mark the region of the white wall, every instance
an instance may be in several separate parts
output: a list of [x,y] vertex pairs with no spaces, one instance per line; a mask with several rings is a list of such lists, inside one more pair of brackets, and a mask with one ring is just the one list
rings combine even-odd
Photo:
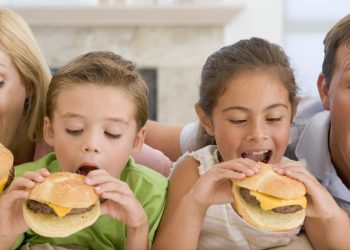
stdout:
[[350,0],[344,0],[285,0],[285,21],[283,46],[286,52],[290,57],[291,62],[295,72],[297,82],[301,89],[300,95],[318,95],[317,86],[316,84],[318,75],[321,71],[322,63],[324,54],[323,51],[323,39],[332,26],[344,16],[350,13]]
[[[284,1],[280,0],[245,0],[243,8],[226,29],[225,38],[225,44],[230,44],[244,38],[249,38],[253,36],[264,38],[270,41],[281,45],[283,41]],[[236,2],[235,0],[230,2]]]

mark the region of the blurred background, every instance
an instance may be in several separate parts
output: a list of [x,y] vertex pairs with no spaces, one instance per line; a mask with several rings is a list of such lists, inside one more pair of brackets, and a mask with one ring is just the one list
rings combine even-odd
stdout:
[[187,123],[196,119],[194,105],[197,100],[201,68],[209,55],[221,47],[242,39],[258,36],[281,45],[289,56],[300,88],[300,95],[317,95],[316,83],[323,58],[323,39],[328,30],[342,17],[350,13],[350,1],[346,0],[189,0],[10,0],[0,0],[0,7],[10,8],[18,13],[29,23],[49,65],[53,72],[73,58],[83,53],[94,50],[111,50],[135,62],[150,88],[150,118],[161,122],[177,124]]

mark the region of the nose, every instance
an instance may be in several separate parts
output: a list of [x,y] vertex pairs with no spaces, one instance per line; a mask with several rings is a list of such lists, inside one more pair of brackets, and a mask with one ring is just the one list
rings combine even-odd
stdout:
[[247,140],[250,141],[256,141],[254,142],[260,141],[267,140],[269,136],[268,135],[268,131],[265,124],[261,122],[252,122],[248,127],[247,136]]
[[99,153],[100,151],[100,144],[98,139],[97,136],[93,136],[93,135],[91,136],[87,136],[84,140],[84,141],[81,146],[81,148],[82,152]]

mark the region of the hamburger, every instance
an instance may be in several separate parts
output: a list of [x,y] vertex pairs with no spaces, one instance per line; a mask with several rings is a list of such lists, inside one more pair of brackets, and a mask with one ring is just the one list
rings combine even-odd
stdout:
[[40,235],[47,237],[66,237],[83,229],[91,225],[96,221],[100,214],[100,209],[99,196],[95,193],[94,187],[84,183],[85,176],[68,172],[57,172],[50,175],[41,183],[37,183],[35,187],[30,191],[29,197],[23,205],[23,216],[28,226],[35,232]]
[[9,186],[14,178],[15,172],[13,165],[14,158],[13,155],[10,150],[9,150],[0,143],[0,192],[1,192]]
[[237,213],[247,222],[257,229],[265,231],[288,231],[299,227],[303,222],[305,218],[305,210],[307,203],[305,195],[306,191],[304,184],[294,179],[284,176],[279,175],[272,170],[272,165],[258,162],[260,169],[259,173],[241,180],[233,180],[232,190],[234,201],[233,205]]

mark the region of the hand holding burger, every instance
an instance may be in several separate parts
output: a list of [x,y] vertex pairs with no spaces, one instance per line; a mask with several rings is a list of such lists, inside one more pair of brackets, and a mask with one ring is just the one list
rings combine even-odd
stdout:
[[269,231],[286,231],[294,229],[300,226],[303,222],[305,218],[305,210],[307,202],[305,196],[306,192],[304,184],[294,179],[275,173],[272,169],[272,165],[266,164],[259,162],[261,168],[258,174],[247,177],[242,180],[233,180],[232,190],[233,194],[235,211],[250,224],[260,230]]
[[31,191],[27,201],[23,205],[23,215],[26,222],[33,231],[43,236],[50,237],[66,237],[82,229],[91,225],[96,221],[100,214],[99,197],[95,192],[94,187],[84,183],[85,176],[80,175],[68,172],[58,172],[50,174],[42,183],[37,183]]
[[7,188],[12,181],[14,177],[14,173],[15,171],[13,165],[14,158],[13,155],[10,150],[9,150],[0,143],[0,192]]

